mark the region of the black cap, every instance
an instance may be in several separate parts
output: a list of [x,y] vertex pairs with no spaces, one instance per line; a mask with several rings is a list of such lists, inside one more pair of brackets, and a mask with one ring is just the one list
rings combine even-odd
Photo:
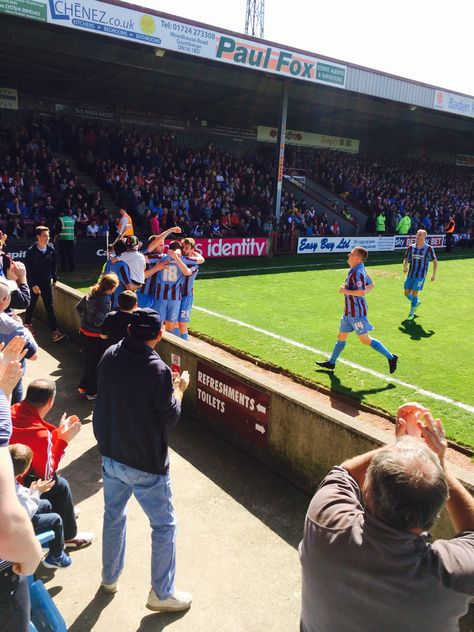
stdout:
[[133,312],[130,322],[130,328],[129,332],[131,337],[143,341],[152,340],[157,337],[161,330],[161,322],[159,314],[155,310],[148,308],[144,308],[142,309],[138,309]]

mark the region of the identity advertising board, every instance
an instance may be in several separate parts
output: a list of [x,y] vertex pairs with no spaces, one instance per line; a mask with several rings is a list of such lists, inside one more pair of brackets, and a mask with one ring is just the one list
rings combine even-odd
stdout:
[[[196,239],[196,250],[202,254],[205,259],[214,258],[253,257],[266,256],[268,251],[266,238],[210,238]],[[75,246],[75,258],[77,263],[90,263],[99,262],[106,257],[106,247],[105,238],[79,239]],[[20,260],[25,258],[27,248],[32,244],[33,240],[27,241],[19,241],[9,240],[7,247],[8,253],[13,259]],[[172,242],[167,240],[166,245]]]
[[266,256],[268,254],[266,238],[258,238],[252,237],[250,238],[200,238],[196,239],[196,249],[205,259],[212,258],[252,257]]
[[270,396],[252,386],[238,380],[221,371],[198,360],[197,366],[196,385],[196,401],[198,409],[215,421],[226,426],[230,429],[249,441],[258,445],[266,445],[268,441],[268,435],[270,404]]
[[474,169],[474,155],[457,154],[456,159],[456,166],[469,167],[473,167]]
[[353,248],[358,246],[366,248],[369,251],[394,251],[395,236],[375,236],[373,237],[302,237],[298,238],[297,254],[315,254],[337,252],[345,253],[350,252]]
[[18,110],[18,91],[13,88],[0,87],[0,109],[5,109]]
[[261,42],[255,42],[245,37],[225,34],[213,29],[163,17],[135,9],[118,6],[95,0],[83,0],[75,2],[70,0],[48,0],[48,23],[95,33],[105,36],[138,42],[164,50],[169,50],[259,71],[272,73],[286,77],[345,88],[347,68],[342,65],[324,60],[305,53],[299,53]]
[[434,109],[470,117],[474,117],[474,99],[439,90],[435,90],[435,93],[433,107]]
[[[339,137],[323,134],[292,130],[286,129],[286,144],[307,147],[329,149],[341,151],[348,153],[358,153],[360,142],[358,139]],[[257,141],[264,142],[276,143],[278,136],[278,129],[265,126],[258,126],[257,131]]]
[[[406,249],[410,245],[416,243],[416,237],[413,235],[397,235],[395,238],[395,244],[394,246],[395,250],[400,249]],[[426,242],[434,248],[440,248],[445,247],[445,235],[427,235]]]

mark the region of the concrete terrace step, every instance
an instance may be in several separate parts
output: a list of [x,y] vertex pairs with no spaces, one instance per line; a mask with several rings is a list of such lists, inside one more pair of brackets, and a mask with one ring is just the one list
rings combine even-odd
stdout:
[[57,399],[47,419],[56,425],[63,411],[78,415],[82,422],[81,432],[69,445],[61,462],[61,472],[70,483],[75,503],[80,506],[79,529],[94,531],[97,537],[89,548],[72,552],[74,566],[66,571],[53,573],[39,565],[38,574],[54,595],[54,600],[71,632],[157,632],[162,629],[171,632],[289,632],[298,628],[301,582],[297,546],[301,536],[309,498],[256,461],[186,416],[170,432],[171,443],[170,458],[174,503],[179,524],[177,543],[177,587],[192,592],[194,598],[192,608],[185,614],[152,614],[145,607],[150,584],[150,528],[147,518],[133,498],[130,502],[127,529],[127,552],[125,569],[119,581],[119,592],[113,597],[97,591],[100,583],[103,503],[101,462],[92,428],[91,417],[94,404],[77,395],[77,387],[83,368],[83,356],[77,345],[69,339],[52,344],[47,327],[35,320],[40,348],[37,362],[28,363],[26,383],[50,374],[57,384]]
[[102,196],[104,206],[109,212],[113,214],[117,213],[119,208],[112,199],[95,181],[91,176],[79,169],[78,163],[72,155],[62,152],[55,152],[53,156],[63,162],[68,161],[74,173],[87,189],[89,193],[93,193],[100,192]]

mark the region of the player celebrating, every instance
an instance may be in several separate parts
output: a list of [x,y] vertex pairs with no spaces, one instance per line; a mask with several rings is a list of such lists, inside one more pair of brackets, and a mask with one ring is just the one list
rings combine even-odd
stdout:
[[348,256],[348,264],[350,268],[345,284],[339,288],[339,292],[345,295],[345,308],[341,323],[337,341],[329,361],[315,363],[325,369],[334,370],[336,362],[345,347],[347,338],[350,332],[355,331],[360,341],[386,357],[388,361],[390,374],[394,373],[397,367],[398,356],[393,354],[378,340],[372,338],[367,334],[374,328],[367,319],[368,310],[365,295],[374,289],[374,285],[365,268],[364,263],[368,256],[367,249],[360,247],[355,247]]
[[163,282],[162,275],[162,271],[168,267],[170,259],[167,255],[163,254],[166,238],[175,233],[181,233],[181,227],[174,227],[165,231],[158,235],[149,236],[147,248],[143,253],[146,257],[145,278],[145,283],[137,293],[138,304],[139,308],[155,308],[156,294],[158,285]]
[[179,313],[179,318],[174,330],[183,340],[188,340],[188,324],[190,321],[190,314],[192,309],[194,293],[194,282],[199,270],[199,265],[203,264],[205,260],[200,253],[195,250],[195,240],[192,238],[186,238],[181,241],[182,260],[186,265],[191,266],[192,274],[185,277],[182,286],[182,295]]
[[408,317],[409,320],[413,320],[417,309],[421,303],[418,298],[418,294],[423,288],[430,261],[433,261],[433,272],[431,276],[431,281],[435,281],[438,262],[433,246],[426,244],[427,231],[421,229],[416,232],[416,244],[411,244],[407,249],[403,262],[403,269],[406,274],[409,263],[408,274],[404,286],[405,297],[411,302],[411,308]]
[[168,252],[165,256],[168,263],[168,267],[157,273],[156,294],[156,299],[153,307],[160,315],[161,321],[168,332],[179,336],[179,330],[175,331],[178,320],[182,294],[182,287],[184,278],[191,275],[197,264],[196,260],[187,259],[187,264],[184,263],[181,256],[181,243],[178,241],[174,241],[169,244]]

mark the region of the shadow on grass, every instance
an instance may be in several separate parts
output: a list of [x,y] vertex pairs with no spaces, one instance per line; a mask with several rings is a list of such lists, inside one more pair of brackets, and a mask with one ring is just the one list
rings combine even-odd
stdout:
[[[395,389],[396,385],[390,382],[381,387],[376,387],[372,388],[355,390],[348,386],[342,383],[340,378],[332,371],[321,368],[315,370],[328,375],[331,383],[330,390],[336,394],[340,395],[341,394],[359,402],[363,402],[366,396],[385,391]],[[337,397],[335,401],[332,406],[336,408]]]
[[418,341],[425,338],[429,338],[435,335],[435,330],[430,330],[426,331],[423,326],[418,323],[414,320],[405,319],[405,320],[401,322],[401,327],[399,327],[399,331],[404,334],[409,336],[411,340]]

